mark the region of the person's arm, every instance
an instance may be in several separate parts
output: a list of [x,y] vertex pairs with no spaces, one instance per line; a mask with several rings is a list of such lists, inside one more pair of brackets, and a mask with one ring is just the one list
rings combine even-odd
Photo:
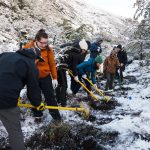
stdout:
[[91,73],[91,79],[93,84],[96,84],[96,71],[95,71]]
[[32,105],[36,106],[36,107],[40,105],[42,100],[40,86],[39,88],[38,75],[38,70],[37,70],[35,65],[34,62],[31,64],[30,63],[30,68],[28,69],[27,78],[26,76],[27,91],[27,95]]
[[53,50],[50,48],[50,50],[48,52],[48,59],[51,73],[53,79],[56,80],[57,80],[57,74],[56,63],[55,63]]
[[22,87],[25,87],[23,86],[27,85],[27,95],[30,101],[33,106],[39,106],[41,103],[42,98],[41,96],[41,92],[38,81],[38,71],[34,62],[34,61],[29,59],[28,61],[27,59],[27,62],[23,60],[21,60],[17,61],[17,62],[15,66],[15,70],[17,77],[22,80],[18,81],[18,82],[22,83]]
[[83,62],[78,65],[77,64],[77,68],[80,74],[82,75],[86,74],[85,69],[86,67],[90,65],[89,61],[85,61]]
[[123,54],[124,58],[124,65],[126,65],[128,60],[127,59],[127,54],[124,50],[124,56]]

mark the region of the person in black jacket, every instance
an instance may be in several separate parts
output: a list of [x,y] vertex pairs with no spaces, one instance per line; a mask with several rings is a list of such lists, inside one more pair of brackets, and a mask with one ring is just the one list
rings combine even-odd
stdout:
[[64,53],[64,58],[63,56],[64,61],[68,66],[68,67],[72,72],[75,77],[70,76],[71,78],[71,86],[70,86],[73,93],[74,94],[76,94],[76,89],[78,89],[78,85],[80,87],[79,83],[77,82],[79,81],[78,76],[78,72],[77,68],[76,68],[78,64],[82,63],[84,61],[87,54],[87,51],[90,47],[90,43],[89,41],[85,41],[85,39],[82,39],[82,40],[76,43],[74,44],[76,45],[73,45],[72,49],[67,51]]
[[[123,50],[122,45],[119,44],[117,47],[117,56],[122,67],[119,68],[116,73],[117,78],[121,81],[119,82],[123,82],[123,71],[125,70],[125,66],[127,63],[127,55],[125,51]],[[119,70],[119,74],[118,72]]]
[[27,49],[23,51],[21,50],[20,50],[15,53],[13,52],[8,52],[0,54],[0,119],[5,127],[9,135],[10,145],[11,143],[12,150],[25,150],[24,142],[23,138],[23,134],[21,130],[20,119],[20,114],[19,109],[17,106],[18,100],[20,93],[21,89],[26,85],[27,85],[27,94],[31,104],[37,108],[37,110],[41,110],[44,109],[44,104],[40,102],[42,101],[40,88],[38,82],[38,72],[35,64],[35,60],[37,61],[38,57],[41,61],[42,59],[41,57],[40,59],[39,53],[34,49]]

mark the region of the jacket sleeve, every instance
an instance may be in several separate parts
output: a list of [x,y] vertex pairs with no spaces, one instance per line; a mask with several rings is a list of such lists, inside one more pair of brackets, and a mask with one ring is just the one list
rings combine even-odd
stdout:
[[37,70],[35,65],[33,61],[32,66],[30,63],[30,67],[27,74],[26,85],[27,83],[27,95],[32,105],[37,106],[39,106],[42,100],[40,86],[39,88],[38,75],[38,70]]
[[51,73],[53,79],[57,79],[57,74],[56,63],[55,63],[53,50],[50,48],[50,50],[48,52],[48,59]]
[[95,71],[91,73],[91,79],[93,84],[97,83],[96,82],[96,71]]
[[84,62],[78,65],[77,64],[77,68],[80,74],[83,75],[86,73],[85,70],[86,67],[90,65],[88,61],[84,61]]
[[123,55],[124,59],[124,65],[128,64],[127,63],[127,53],[124,51]]

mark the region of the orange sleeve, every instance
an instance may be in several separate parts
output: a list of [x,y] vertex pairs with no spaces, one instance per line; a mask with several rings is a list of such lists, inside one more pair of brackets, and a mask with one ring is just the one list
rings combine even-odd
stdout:
[[54,54],[52,48],[50,48],[50,50],[48,52],[48,59],[50,67],[50,71],[53,79],[57,79],[57,73],[56,64],[54,58]]

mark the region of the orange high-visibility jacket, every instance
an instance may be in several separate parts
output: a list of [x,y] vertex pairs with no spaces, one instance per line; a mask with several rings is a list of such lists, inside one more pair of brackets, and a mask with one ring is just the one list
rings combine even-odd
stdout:
[[[46,49],[41,49],[41,56],[44,60],[44,62],[39,62],[36,64],[39,71],[39,78],[43,78],[49,76],[47,75],[51,75],[53,79],[57,79],[57,75],[56,64],[54,58],[54,54],[52,48],[47,49],[45,48]],[[30,48],[35,47],[35,45],[34,41],[32,41],[28,43],[23,46],[23,48]]]

